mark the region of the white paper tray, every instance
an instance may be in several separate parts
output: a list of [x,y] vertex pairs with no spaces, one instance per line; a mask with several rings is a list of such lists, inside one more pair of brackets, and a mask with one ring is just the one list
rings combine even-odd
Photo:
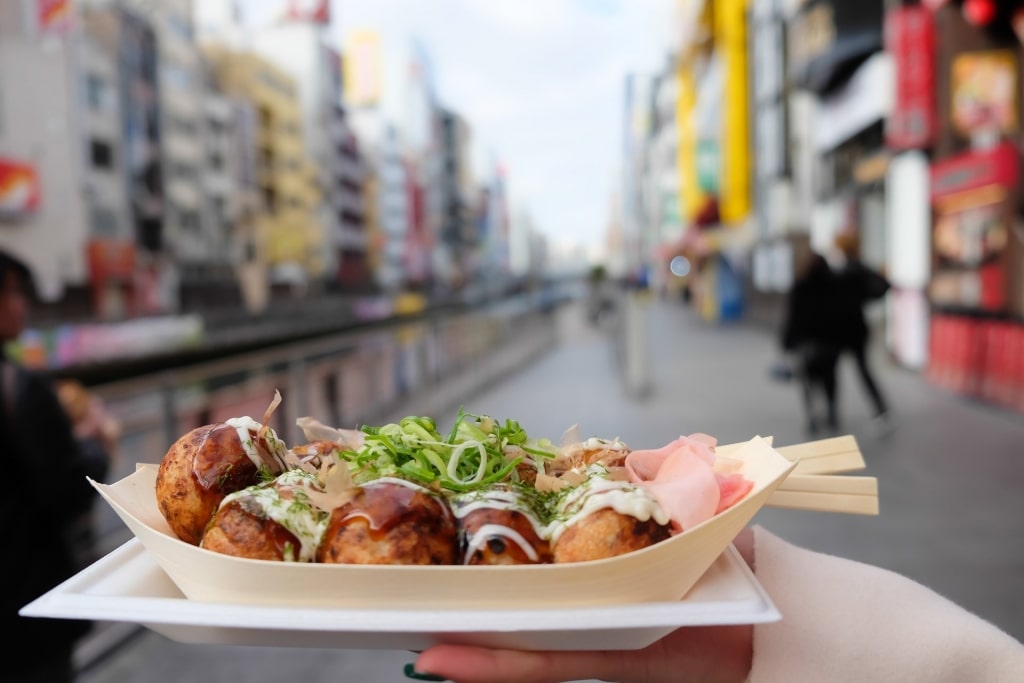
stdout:
[[682,601],[587,607],[509,610],[435,610],[296,608],[211,603],[186,599],[138,540],[133,539],[62,584],[21,609],[23,616],[87,619],[138,623],[180,643],[357,649],[421,650],[440,641],[522,649],[554,650],[641,649],[680,626],[769,623],[782,617],[731,544]]

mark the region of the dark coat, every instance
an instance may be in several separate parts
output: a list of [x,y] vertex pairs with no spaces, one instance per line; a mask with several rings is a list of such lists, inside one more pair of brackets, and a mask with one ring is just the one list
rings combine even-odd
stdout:
[[811,346],[832,345],[838,343],[837,328],[838,317],[834,305],[836,286],[835,277],[826,260],[816,255],[804,275],[793,284],[787,300],[784,321],[781,332],[780,346],[787,351],[797,351]]
[[54,650],[68,648],[89,629],[90,622],[69,620],[25,618],[16,614],[20,608],[68,578],[81,568],[76,561],[73,533],[82,516],[89,513],[97,494],[85,477],[101,480],[106,476],[109,460],[87,457],[75,439],[70,422],[47,378],[0,360],[0,437],[4,446],[2,454],[6,483],[0,505],[7,557],[4,563],[3,618],[6,648],[17,655],[9,658],[5,666],[17,668],[20,662],[26,665]]
[[869,331],[864,312],[864,306],[871,301],[881,298],[891,286],[885,277],[856,260],[851,260],[840,270],[835,273],[835,300],[836,314],[835,323],[837,327],[835,336],[841,349],[854,349],[862,347],[867,343]]

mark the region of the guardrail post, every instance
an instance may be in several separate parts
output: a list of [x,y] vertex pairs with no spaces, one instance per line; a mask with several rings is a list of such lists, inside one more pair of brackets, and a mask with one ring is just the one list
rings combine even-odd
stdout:
[[181,436],[181,432],[177,413],[175,397],[176,390],[174,381],[170,374],[165,373],[160,378],[161,413],[166,444],[174,444]]
[[625,311],[622,327],[624,350],[623,367],[625,375],[626,388],[635,397],[642,398],[648,396],[652,390],[650,366],[649,331],[649,304],[646,296],[631,292],[622,297]]

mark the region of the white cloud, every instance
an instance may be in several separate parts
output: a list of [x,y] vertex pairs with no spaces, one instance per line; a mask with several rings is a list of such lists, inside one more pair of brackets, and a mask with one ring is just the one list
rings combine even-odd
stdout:
[[490,22],[501,30],[511,30],[519,33],[538,34],[565,28],[571,16],[570,2],[566,0],[548,0],[544,2],[509,2],[490,0],[463,0],[463,6],[475,13],[482,19]]

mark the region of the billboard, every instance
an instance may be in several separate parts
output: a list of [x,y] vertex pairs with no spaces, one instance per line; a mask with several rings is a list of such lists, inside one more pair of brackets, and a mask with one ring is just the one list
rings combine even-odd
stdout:
[[37,30],[40,35],[60,35],[64,33],[70,28],[72,11],[71,0],[35,0],[35,18]]
[[288,19],[295,21],[328,25],[331,19],[330,0],[289,0],[287,12]]
[[957,132],[966,137],[983,130],[994,130],[1001,134],[1014,134],[1018,129],[1018,115],[1017,92],[1019,73],[1015,50],[1004,49],[961,53],[953,58],[951,76],[951,121]]
[[36,211],[39,207],[41,194],[39,177],[35,168],[29,165],[9,159],[0,157],[0,218],[15,218],[27,215]]
[[901,150],[929,147],[932,143],[937,129],[935,102],[936,77],[934,56],[935,44],[935,32],[931,13],[919,6],[903,6],[889,11],[886,17],[885,32],[886,49],[893,57],[895,64],[895,98],[892,111],[886,121],[886,141],[890,148]]
[[344,90],[346,101],[352,106],[374,106],[378,104],[381,96],[381,77],[382,63],[380,37],[376,31],[362,30],[347,34],[343,58],[344,72]]

